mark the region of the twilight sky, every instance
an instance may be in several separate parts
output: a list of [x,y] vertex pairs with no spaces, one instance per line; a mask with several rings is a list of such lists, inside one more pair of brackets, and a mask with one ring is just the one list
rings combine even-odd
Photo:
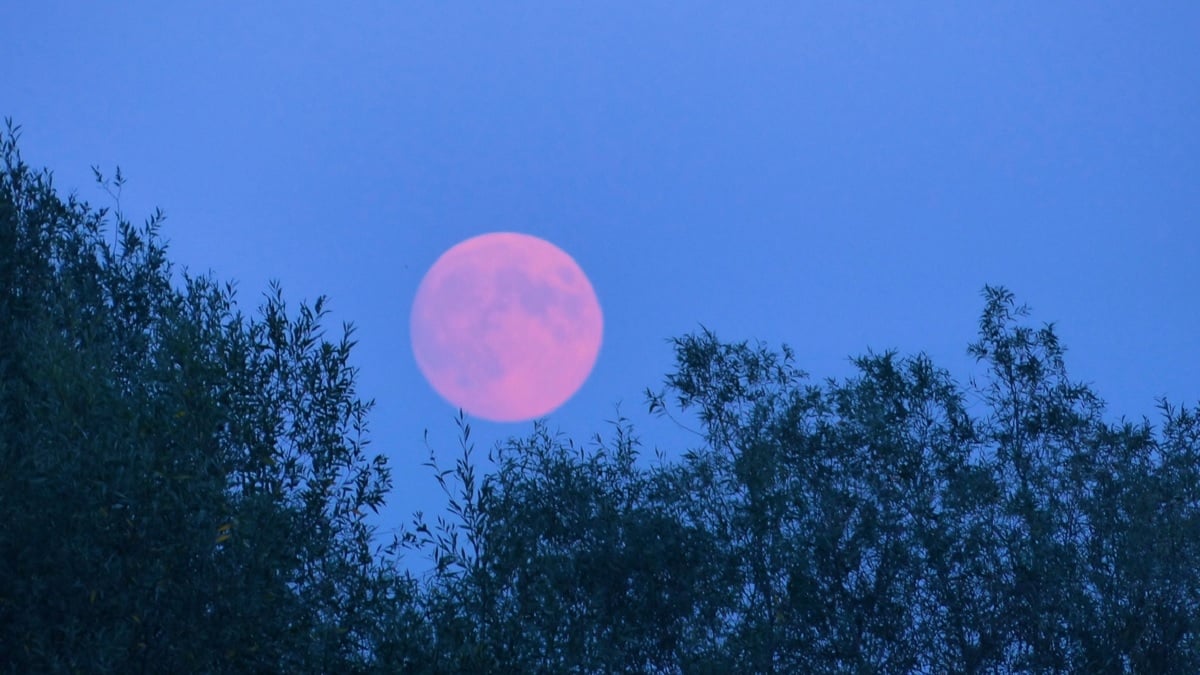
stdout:
[[[975,335],[984,283],[1006,286],[1033,309],[1033,321],[1055,321],[1073,378],[1091,382],[1116,416],[1153,416],[1156,395],[1194,406],[1200,398],[1200,40],[1200,3],[924,3],[901,10],[896,3],[314,3],[85,3],[44,0],[7,6],[0,27],[0,112],[23,126],[21,147],[28,164],[53,169],[57,186],[102,207],[112,203],[92,182],[90,165],[127,175],[121,208],[135,224],[162,206],[172,260],[238,283],[242,308],[252,312],[271,279],[280,280],[290,304],[330,295],[332,335],[344,320],[357,325],[360,396],[378,401],[371,422],[373,448],[391,457],[396,485],[383,528],[444,505],[429,470],[423,432],[449,465],[457,451],[454,411],[421,378],[411,352],[407,320],[420,277],[444,250],[473,235],[506,229],[545,238],[570,253],[588,274],[603,307],[606,333],[593,376],[549,421],[579,443],[607,430],[618,401],[647,446],[673,453],[698,441],[667,421],[647,417],[642,390],[658,387],[673,363],[668,338],[707,326],[723,339],[787,342],[814,379],[852,374],[847,357],[873,350],[924,351],[961,381],[980,372],[964,351]],[[533,427],[472,421],[478,450]]]

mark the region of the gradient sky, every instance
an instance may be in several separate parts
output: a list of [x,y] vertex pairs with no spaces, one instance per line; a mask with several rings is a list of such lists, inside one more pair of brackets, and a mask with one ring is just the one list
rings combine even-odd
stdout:
[[[371,422],[373,448],[390,456],[397,484],[383,526],[444,506],[429,470],[423,432],[449,465],[457,449],[454,411],[422,380],[409,349],[408,314],[420,277],[441,253],[462,239],[493,230],[521,231],[550,240],[573,256],[590,276],[606,314],[604,345],[591,379],[549,422],[579,443],[607,430],[618,401],[647,446],[673,453],[698,441],[667,421],[647,417],[642,390],[658,387],[673,364],[668,338],[707,326],[723,339],[789,343],[814,379],[852,374],[847,357],[873,350],[924,351],[962,380],[981,371],[964,352],[976,332],[983,284],[1005,285],[1032,308],[1034,321],[1055,321],[1073,378],[1091,383],[1117,416],[1154,416],[1157,395],[1194,406],[1200,396],[1200,39],[1200,4],[1063,2],[795,3],[202,3],[38,1],[6,6],[0,28],[0,112],[23,126],[21,147],[28,164],[52,168],[58,188],[110,207],[88,167],[121,168],[127,179],[120,206],[135,224],[162,206],[172,260],[238,283],[242,308],[252,311],[273,278],[293,304],[328,294],[332,335],[343,320],[357,325],[360,396],[378,401]],[[533,425],[472,422],[479,452]]]

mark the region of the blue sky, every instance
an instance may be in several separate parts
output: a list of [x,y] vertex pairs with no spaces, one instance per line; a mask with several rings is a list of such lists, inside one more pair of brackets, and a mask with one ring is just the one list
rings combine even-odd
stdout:
[[[272,278],[294,303],[326,293],[332,302],[331,328],[350,320],[357,326],[360,395],[378,401],[371,423],[374,449],[390,456],[397,485],[384,527],[444,504],[427,468],[423,431],[448,462],[456,449],[455,412],[421,379],[407,336],[410,304],[424,270],[456,242],[492,230],[520,231],[548,239],[574,256],[591,279],[605,312],[606,334],[594,373],[575,398],[550,416],[550,425],[581,442],[605,430],[618,401],[648,446],[674,452],[697,442],[669,422],[646,416],[642,390],[657,387],[673,364],[668,338],[707,326],[724,339],[788,343],[814,378],[852,374],[847,358],[873,348],[926,353],[961,379],[979,372],[964,351],[975,335],[984,283],[1005,285],[1034,309],[1034,320],[1056,321],[1073,377],[1092,383],[1115,415],[1153,415],[1156,395],[1193,406],[1200,397],[1200,122],[1200,4],[1190,3],[723,3],[204,3],[83,3],[46,1],[8,6],[0,31],[0,113],[21,124],[26,162],[54,169],[57,185],[101,206],[112,202],[94,186],[89,166],[121,167],[128,180],[120,206],[135,223],[162,206],[173,261],[239,284],[242,307],[253,308]],[[472,422],[480,450],[533,426]]]

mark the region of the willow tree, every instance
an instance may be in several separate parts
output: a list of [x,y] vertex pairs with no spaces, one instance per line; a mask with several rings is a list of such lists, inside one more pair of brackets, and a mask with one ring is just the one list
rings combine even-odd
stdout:
[[920,673],[925,672],[1192,673],[1200,667],[1200,413],[1163,404],[1163,424],[1107,423],[1099,396],[1067,376],[1064,353],[1052,325],[1030,326],[1008,290],[986,287],[978,339],[968,347],[984,372],[963,386],[926,356],[871,353],[853,360],[857,373],[842,380],[810,381],[789,349],[723,341],[707,330],[673,340],[676,363],[661,392],[647,392],[652,412],[693,414],[702,427],[698,444],[652,464],[639,460],[633,429],[618,421],[615,439],[579,446],[537,427],[533,435],[496,447],[494,473],[477,476],[469,452],[439,477],[452,495],[450,514],[432,528],[419,520],[408,543],[432,553],[436,566],[427,598],[444,669],[589,672]]
[[253,318],[238,312],[232,286],[173,272],[159,235],[161,212],[139,227],[55,192],[49,172],[30,171],[17,150],[18,129],[9,122],[0,177],[0,523],[0,663],[10,672],[204,672],[238,670],[333,672],[370,668],[383,653],[397,664],[415,653],[420,627],[410,610],[410,586],[372,546],[366,514],[379,507],[391,482],[385,460],[366,453],[366,417],[371,405],[355,396],[349,326],[335,343],[322,337],[323,298],[291,315],[276,287]]

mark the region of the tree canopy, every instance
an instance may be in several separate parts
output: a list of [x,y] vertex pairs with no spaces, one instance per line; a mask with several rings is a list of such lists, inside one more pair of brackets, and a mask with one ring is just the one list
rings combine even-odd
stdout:
[[253,318],[236,311],[233,287],[185,274],[178,289],[159,234],[160,213],[139,228],[119,219],[114,244],[103,233],[107,212],[55,194],[49,172],[34,173],[21,161],[12,124],[3,142],[0,196],[0,521],[0,660],[10,672],[200,672],[239,671],[340,672],[364,668],[411,589],[372,549],[365,514],[381,505],[390,482],[385,459],[366,454],[364,433],[370,405],[355,398],[349,327],[338,342],[325,341],[319,322],[325,311],[323,298],[290,316],[277,287]]
[[[419,513],[391,546],[378,546],[366,517],[382,505],[392,485],[386,458],[367,451],[370,404],[356,395],[351,325],[334,341],[323,332],[324,298],[290,312],[277,285],[250,317],[238,310],[233,286],[174,271],[159,235],[161,213],[136,228],[117,215],[110,244],[108,211],[56,195],[50,174],[24,165],[12,123],[3,139],[0,209],[0,670],[7,672],[161,672],[1200,673],[1200,411],[1160,402],[1161,422],[1105,422],[1103,401],[1089,387],[1070,379],[1054,326],[1029,326],[1028,313],[1005,288],[985,286],[977,340],[968,347],[985,376],[961,385],[926,356],[870,353],[854,359],[855,376],[814,383],[789,348],[721,340],[708,330],[674,339],[675,364],[660,390],[645,392],[651,413],[693,412],[704,427],[696,446],[649,459],[629,421],[616,419],[609,434],[579,445],[538,422],[532,434],[490,447],[486,466],[476,458],[469,421],[459,416],[462,446],[450,469],[429,463],[448,500],[429,520]],[[430,573],[413,576],[400,562],[428,559]]]

